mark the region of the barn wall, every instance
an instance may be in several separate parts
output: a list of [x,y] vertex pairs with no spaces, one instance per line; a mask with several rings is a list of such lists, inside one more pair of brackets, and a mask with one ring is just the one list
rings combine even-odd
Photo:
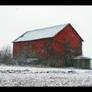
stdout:
[[[79,52],[78,51],[78,55],[82,55],[82,41],[78,35],[76,33],[73,28],[69,25],[67,27],[57,34],[54,38],[55,41],[61,43],[66,43],[64,42],[68,43],[68,46],[69,44],[72,49],[74,48],[78,48]],[[57,43],[57,47],[55,43],[54,47],[56,47],[56,50],[63,51],[65,47],[64,45],[60,46],[61,45]],[[77,53],[75,52],[76,53],[72,52],[73,55]],[[61,47],[61,48],[60,49],[60,47]]]
[[32,41],[31,41],[17,42],[13,44],[13,54],[14,56],[21,52],[25,47],[29,52],[35,51],[36,52],[38,56],[45,56],[46,58],[47,55],[46,50],[46,46],[47,46],[51,47],[49,45],[51,44],[49,43],[50,37],[49,39],[47,38],[48,39],[43,39]]

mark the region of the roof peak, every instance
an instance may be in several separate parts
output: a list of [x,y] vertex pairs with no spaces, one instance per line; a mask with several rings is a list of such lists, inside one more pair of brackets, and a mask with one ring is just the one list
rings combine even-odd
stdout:
[[71,23],[66,23],[68,24],[61,24],[50,26],[39,28],[33,29],[26,32],[31,32],[40,30],[47,29],[59,26],[65,25],[69,25]]

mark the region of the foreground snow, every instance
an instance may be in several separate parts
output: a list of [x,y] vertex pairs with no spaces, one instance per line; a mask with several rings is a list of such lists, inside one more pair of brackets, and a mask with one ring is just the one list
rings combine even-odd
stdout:
[[41,68],[31,67],[27,67],[11,66],[0,66],[0,86],[21,86],[25,87],[28,86],[26,87],[34,86],[38,87],[43,86],[55,86],[53,87],[58,86],[58,87],[61,86],[92,86],[92,70],[79,69],[65,68],[67,69],[61,68]]

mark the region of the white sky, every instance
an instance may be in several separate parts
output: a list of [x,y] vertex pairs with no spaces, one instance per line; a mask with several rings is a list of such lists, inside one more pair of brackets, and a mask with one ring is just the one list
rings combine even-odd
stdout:
[[5,47],[3,46],[10,45],[12,48],[12,41],[14,40],[25,32],[31,30],[45,27],[67,23],[71,23],[72,25],[79,34],[84,40],[83,45],[83,55],[90,57],[92,57],[92,53],[91,55],[92,49],[92,31],[92,6],[59,6],[41,6],[32,6],[34,5],[28,6],[11,6],[7,5],[9,6],[0,6],[0,48]]

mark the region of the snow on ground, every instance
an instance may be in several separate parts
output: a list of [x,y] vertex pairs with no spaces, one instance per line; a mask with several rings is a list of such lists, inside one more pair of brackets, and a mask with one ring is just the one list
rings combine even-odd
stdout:
[[32,67],[28,67],[12,66],[2,66],[4,65],[0,66],[0,86],[6,86],[15,87],[13,86],[22,87],[20,86],[25,87],[29,87],[33,86],[40,87],[47,87],[52,86],[50,87],[56,86],[61,87],[68,86],[72,87],[77,86],[92,86],[92,70],[81,69],[65,68],[42,68]]

